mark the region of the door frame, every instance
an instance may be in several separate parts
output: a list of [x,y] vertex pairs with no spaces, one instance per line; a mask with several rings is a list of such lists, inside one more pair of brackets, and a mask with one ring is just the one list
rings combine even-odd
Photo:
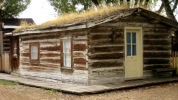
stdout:
[[[14,72],[18,70],[19,68],[19,48],[20,50],[19,45],[19,36],[14,36],[16,37],[11,37],[10,41],[11,43],[10,42],[11,46],[10,49],[11,47],[10,52],[11,52],[10,55],[11,61],[10,59],[11,63],[11,72]],[[17,47],[16,54],[17,54],[15,57],[14,52],[14,42],[18,43],[15,45],[17,46],[16,49]],[[15,66],[15,67],[14,68],[14,66]]]
[[[125,51],[125,55],[124,58],[125,56],[124,67],[124,76],[125,80],[140,79],[143,77],[143,34],[142,27],[125,27],[124,30],[124,44],[125,48],[124,53]],[[127,48],[126,44],[127,46],[126,41],[126,34],[127,30],[138,30],[139,32],[140,37],[140,41],[139,44],[141,49],[140,52],[140,57],[139,55],[140,61],[140,69],[141,73],[140,71],[141,76],[140,74],[141,77],[137,77],[129,78],[126,77],[126,69],[125,71],[126,65],[126,59],[127,53],[126,55],[127,50],[126,52]]]

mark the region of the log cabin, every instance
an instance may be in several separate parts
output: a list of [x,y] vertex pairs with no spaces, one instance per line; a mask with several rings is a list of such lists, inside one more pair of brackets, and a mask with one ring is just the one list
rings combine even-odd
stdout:
[[153,76],[152,70],[158,68],[169,68],[173,67],[172,65],[171,52],[171,34],[174,34],[178,27],[178,23],[165,17],[151,11],[147,10],[143,8],[133,8],[131,9],[118,9],[110,12],[104,13],[96,15],[92,18],[86,18],[79,17],[63,21],[62,23],[58,22],[50,24],[52,22],[47,22],[45,27],[41,26],[25,28],[20,29],[13,32],[13,36],[17,36],[19,39],[19,54],[19,65],[17,73],[24,77],[47,81],[69,83],[87,85],[103,84],[112,83],[117,83],[122,82],[127,80],[144,79],[152,78]]
[[[18,65],[18,60],[16,60],[20,57],[16,56],[19,54],[16,54],[16,50],[14,50],[17,49],[18,51],[18,36],[12,36],[12,30],[13,32],[16,28],[20,27],[21,23],[25,22],[26,23],[31,24],[35,24],[35,23],[32,18],[11,18],[7,19],[2,19],[2,33],[0,35],[0,53],[1,59],[0,61],[1,63],[2,61],[2,65],[0,62],[0,67],[0,72],[4,72],[9,73],[13,70],[14,72],[15,70]],[[6,57],[8,58],[2,58],[4,55],[8,55]],[[16,48],[14,49],[10,49],[12,48]],[[5,60],[5,62],[3,61],[1,60]],[[6,68],[7,67],[9,68]]]

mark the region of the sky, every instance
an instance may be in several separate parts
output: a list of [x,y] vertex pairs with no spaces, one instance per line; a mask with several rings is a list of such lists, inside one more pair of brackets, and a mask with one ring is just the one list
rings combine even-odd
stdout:
[[50,20],[52,20],[56,18],[57,14],[54,10],[52,6],[51,6],[47,0],[31,0],[31,2],[27,9],[23,12],[20,14],[19,18],[33,18],[33,20],[34,20],[36,24],[40,24]]

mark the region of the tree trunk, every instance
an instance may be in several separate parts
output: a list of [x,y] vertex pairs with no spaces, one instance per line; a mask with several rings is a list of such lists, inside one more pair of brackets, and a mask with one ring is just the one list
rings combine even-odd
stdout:
[[99,4],[98,0],[92,0],[92,1],[97,7]]
[[172,10],[171,9],[170,5],[169,0],[162,0],[163,5],[164,5],[167,17],[175,21],[177,21],[174,15]]
[[0,0],[0,30],[2,30],[2,0]]
[[163,3],[162,3],[158,11],[155,12],[160,13],[162,12],[160,11],[162,11],[164,7]]

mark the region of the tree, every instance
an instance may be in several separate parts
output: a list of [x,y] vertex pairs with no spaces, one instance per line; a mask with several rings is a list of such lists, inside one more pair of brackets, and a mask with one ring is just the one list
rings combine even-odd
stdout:
[[17,17],[20,13],[26,9],[27,9],[28,5],[30,4],[31,0],[1,0],[2,2],[2,18],[13,18]]
[[164,6],[166,13],[167,17],[175,21],[177,21],[174,15],[174,13],[176,9],[178,4],[178,0],[162,0],[162,4],[159,10],[157,11],[161,11],[163,8]]
[[[101,5],[103,2],[107,4],[116,5],[121,5],[123,4],[125,0],[48,0],[50,3],[54,8],[57,12],[61,14],[62,13],[77,12],[84,11],[90,8],[91,7],[95,7]],[[162,3],[158,11],[157,12],[159,13],[165,9],[167,17],[173,20],[177,20],[176,19],[174,15],[174,13],[178,4],[178,0],[161,0],[161,4]],[[137,6],[141,6],[148,7],[148,6],[156,4],[156,3],[160,3],[159,0],[126,0],[127,5],[130,7]],[[82,9],[78,9],[77,6],[80,6],[78,5],[82,6]]]
[[[91,0],[48,0],[50,4],[54,7],[55,11],[57,11],[60,15],[62,13],[66,13],[80,11],[88,9],[92,6],[92,4],[91,6],[92,2]],[[83,9],[77,9],[77,6],[80,6],[78,5],[83,6]]]

